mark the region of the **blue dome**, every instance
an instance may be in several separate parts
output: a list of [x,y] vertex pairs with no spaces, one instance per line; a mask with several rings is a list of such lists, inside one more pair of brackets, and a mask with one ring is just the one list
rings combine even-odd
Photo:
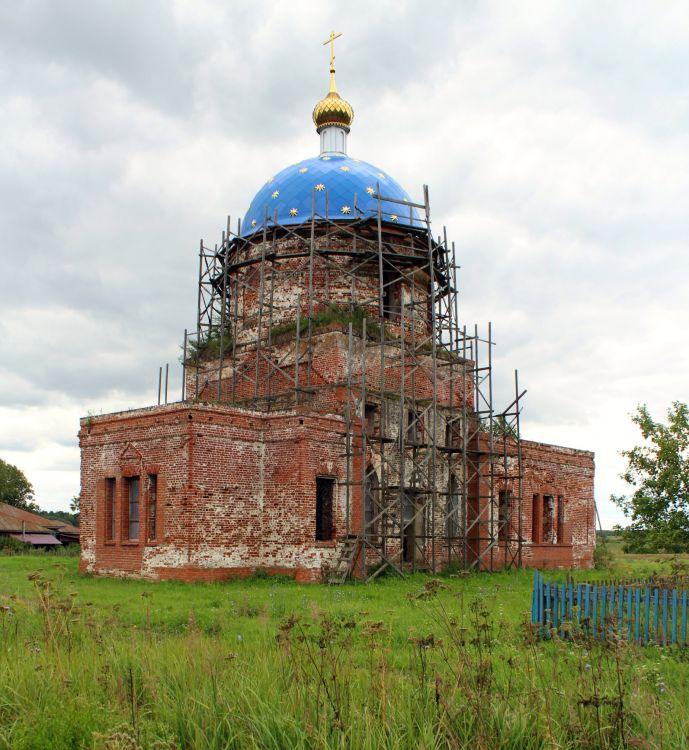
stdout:
[[[277,223],[283,225],[296,225],[310,222],[315,198],[315,216],[325,218],[327,196],[327,217],[331,220],[348,220],[366,218],[377,218],[378,202],[373,196],[379,187],[381,195],[401,201],[411,202],[410,197],[402,187],[386,173],[371,164],[339,154],[328,154],[302,161],[286,168],[266,183],[256,194],[242,222],[242,235],[247,236],[262,229],[266,212],[269,226],[274,224],[277,209]],[[414,208],[387,201],[381,201],[382,221],[421,228],[425,225]]]

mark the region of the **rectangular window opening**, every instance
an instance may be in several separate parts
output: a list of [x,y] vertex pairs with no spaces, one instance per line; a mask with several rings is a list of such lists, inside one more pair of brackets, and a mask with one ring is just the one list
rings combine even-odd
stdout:
[[153,474],[148,474],[148,537],[149,541],[154,541],[157,537],[157,475]]
[[564,497],[559,495],[557,498],[557,542],[561,544],[566,543],[565,536],[565,522],[566,524]]
[[460,515],[461,507],[461,499],[458,480],[452,474],[448,489],[447,514],[447,535],[450,540],[453,540],[461,534],[463,534],[463,523]]
[[407,442],[411,445],[416,445],[422,442],[423,436],[423,424],[420,415],[412,409],[407,410]]
[[333,506],[335,479],[328,477],[316,477],[316,532],[315,537],[317,541],[328,541],[334,539],[334,531]]
[[540,494],[533,494],[532,503],[532,544],[540,544],[542,540],[541,539],[540,502]]
[[445,446],[451,448],[462,448],[462,423],[460,418],[450,419],[446,424],[446,431]]
[[395,272],[391,269],[384,269],[383,274],[383,317],[387,319],[399,317],[401,309],[401,290],[399,278]]
[[127,538],[130,540],[139,540],[140,513],[140,477],[127,477]]
[[506,542],[510,539],[511,516],[511,491],[499,491],[498,521],[498,538],[500,542]]
[[405,492],[403,498],[402,521],[403,519],[402,562],[413,562],[416,554],[416,516],[415,518],[416,508],[413,495]]
[[106,541],[115,541],[116,535],[116,480],[113,478],[105,478],[105,533]]
[[378,404],[366,403],[364,410],[364,418],[366,434],[369,436],[378,436],[380,433],[380,410]]
[[556,543],[555,534],[556,530],[555,525],[555,507],[553,495],[543,495],[543,524],[542,541],[547,544]]

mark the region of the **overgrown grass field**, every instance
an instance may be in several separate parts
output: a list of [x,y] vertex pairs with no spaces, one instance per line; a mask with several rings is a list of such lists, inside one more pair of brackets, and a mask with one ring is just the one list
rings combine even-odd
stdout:
[[[195,585],[104,579],[78,576],[76,558],[0,556],[0,748],[505,748],[689,748],[689,652],[683,648],[640,648],[626,644],[538,639],[529,626],[532,574],[528,571],[438,577],[418,576],[336,587],[301,585],[278,578]],[[608,570],[576,574],[578,579],[648,574],[672,563],[653,557],[627,560],[617,552]]]

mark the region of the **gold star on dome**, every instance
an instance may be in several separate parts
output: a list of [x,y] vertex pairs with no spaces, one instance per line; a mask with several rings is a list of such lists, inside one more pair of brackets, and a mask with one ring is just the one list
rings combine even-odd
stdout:
[[275,190],[271,195],[271,196],[273,199],[277,199],[279,195],[279,190]]
[[315,185],[315,190],[320,192],[324,190],[325,190],[325,186],[323,183],[319,183]]
[[391,217],[391,221],[396,222],[398,221],[398,216],[395,214],[391,214],[390,219]]
[[328,156],[322,156],[321,159],[324,160],[329,160],[332,158]]
[[267,180],[267,184],[271,184],[273,182],[274,178],[272,177]]
[[356,163],[361,163],[361,160],[359,159],[354,159],[352,160]]
[[251,222],[251,226],[252,228],[256,226],[257,223],[255,219],[254,218]]
[[303,167],[299,169],[299,173],[302,174],[306,173],[308,170],[308,168],[307,167]]
[[291,208],[289,212],[291,216],[297,216],[298,212],[298,210],[295,206],[294,208]]
[[386,175],[381,172],[379,172],[378,171],[377,176],[382,179],[386,179]]
[[370,195],[374,195],[375,191],[373,187],[370,186],[366,188],[366,192]]
[[350,168],[347,166],[342,166],[341,165],[340,170],[346,172],[350,171]]
[[347,205],[346,205],[342,207],[341,212],[346,215],[351,213],[351,208]]

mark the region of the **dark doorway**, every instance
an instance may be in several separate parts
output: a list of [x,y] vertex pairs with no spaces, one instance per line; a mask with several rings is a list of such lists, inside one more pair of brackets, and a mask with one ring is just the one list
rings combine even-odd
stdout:
[[511,491],[503,491],[499,491],[498,524],[498,538],[500,542],[506,542],[510,540],[511,534],[511,513],[512,495]]
[[369,536],[376,536],[378,533],[378,521],[375,519],[379,512],[379,482],[377,474],[373,468],[369,467],[366,474],[365,485],[364,521],[365,527],[364,533]]
[[335,482],[334,478],[326,477],[316,477],[316,529],[315,538],[319,541],[327,541],[334,539],[333,507],[334,487]]
[[447,535],[452,541],[460,535],[460,496],[458,482],[455,476],[451,474],[449,488],[447,510]]
[[414,511],[415,512],[413,497],[405,493],[403,497],[403,512],[402,516],[403,524],[403,543],[402,556],[403,562],[413,562],[415,558],[415,545],[416,541]]

